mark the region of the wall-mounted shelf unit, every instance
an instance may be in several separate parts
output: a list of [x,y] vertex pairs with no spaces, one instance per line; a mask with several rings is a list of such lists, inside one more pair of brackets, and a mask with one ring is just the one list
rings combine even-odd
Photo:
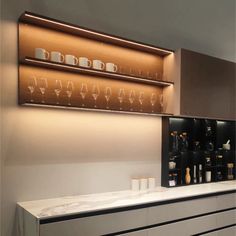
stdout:
[[[55,106],[82,109],[101,110],[140,114],[165,115],[171,115],[166,113],[163,105],[165,88],[173,85],[173,81],[167,81],[163,79],[164,69],[164,59],[174,53],[170,50],[164,49],[91,30],[49,18],[26,12],[19,18],[19,104],[26,105]],[[103,68],[99,70],[92,67],[83,67],[79,64],[72,65],[63,61],[59,62],[54,62],[50,56],[44,59],[38,58],[35,54],[35,48],[41,48],[50,53],[54,51],[59,52],[63,55],[72,55],[77,58],[86,57],[91,61],[95,60],[99,60],[105,63],[113,63],[118,66],[118,71],[110,72]]]
[[[236,122],[234,121],[217,120],[193,118],[175,117],[162,117],[162,138],[163,142],[162,151],[162,186],[168,187],[175,186],[181,186],[186,185],[185,174],[186,176],[186,168],[189,167],[190,171],[191,180],[190,184],[197,184],[202,183],[236,179],[236,159],[235,144]],[[230,150],[223,149],[223,144],[227,143],[230,139]],[[211,180],[207,182],[206,175],[206,171],[209,171],[211,176]],[[169,168],[169,162],[173,162],[177,164],[174,169]],[[231,176],[230,171],[227,164],[233,165]],[[196,180],[194,183],[194,165],[196,169]],[[201,172],[198,171],[201,164]],[[187,142],[185,142],[185,137],[187,137]],[[202,180],[200,182],[200,176],[202,176]]]

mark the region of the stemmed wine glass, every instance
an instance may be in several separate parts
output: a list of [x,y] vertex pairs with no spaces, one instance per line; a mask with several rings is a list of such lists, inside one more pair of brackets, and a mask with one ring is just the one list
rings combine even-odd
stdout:
[[96,102],[98,97],[100,93],[100,91],[98,85],[94,85],[92,91],[92,96],[94,100],[94,108],[97,108],[97,106]]
[[33,97],[32,99],[32,94],[33,94],[37,85],[37,81],[35,76],[31,76],[28,81],[28,88],[30,92],[30,102],[34,102]]
[[72,81],[68,81],[67,84],[66,88],[66,92],[68,99],[68,105],[71,106],[71,97],[74,89],[74,85]]
[[122,110],[122,104],[124,100],[125,96],[125,91],[122,87],[119,91],[118,95],[118,99],[120,104],[120,110]]
[[152,107],[152,112],[154,112],[154,105],[156,104],[157,98],[157,94],[156,93],[152,93],[150,100]]
[[106,109],[109,109],[109,101],[112,94],[112,91],[110,87],[106,87],[105,92],[106,105]]
[[142,107],[144,99],[144,92],[140,92],[139,95],[140,111],[142,111]]
[[133,107],[132,106],[134,102],[135,98],[135,91],[133,90],[131,90],[129,96],[130,107],[130,111],[133,111]]
[[129,67],[129,75],[134,76],[135,76],[135,69],[131,67],[130,69]]
[[163,112],[163,107],[164,103],[163,98],[163,94],[160,94],[159,97],[160,102],[161,112]]
[[138,77],[142,78],[143,76],[143,72],[140,68],[138,71]]
[[160,77],[158,72],[156,72],[155,75],[155,79],[158,80],[159,80]]
[[48,84],[47,79],[48,78],[43,77],[39,78],[38,82],[40,93],[41,91],[42,98],[41,103],[45,103],[45,97],[46,89],[48,88]]
[[86,83],[82,83],[80,91],[80,94],[82,98],[82,102],[83,100],[82,104],[83,108],[85,106],[84,102],[86,95],[88,92],[87,84]]
[[55,104],[59,104],[59,96],[62,89],[62,84],[61,80],[58,80],[58,78],[55,82],[55,86],[54,91],[57,97],[57,103]]

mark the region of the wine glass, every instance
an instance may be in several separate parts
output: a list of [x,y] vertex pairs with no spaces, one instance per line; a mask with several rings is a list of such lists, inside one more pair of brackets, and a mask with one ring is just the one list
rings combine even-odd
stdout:
[[94,100],[94,108],[97,108],[97,106],[96,102],[98,97],[100,93],[100,91],[98,85],[94,85],[92,91],[92,96]]
[[152,93],[150,100],[152,108],[152,112],[154,112],[154,105],[156,104],[157,98],[157,94],[156,93]]
[[74,85],[72,81],[67,81],[66,92],[68,99],[68,105],[71,106],[71,97],[74,89]]
[[147,73],[147,78],[149,79],[153,79],[153,73],[149,71]]
[[120,110],[122,110],[122,104],[124,100],[125,96],[125,91],[122,87],[119,91],[118,95],[118,99],[120,104]]
[[140,68],[138,71],[138,77],[142,78],[143,76],[143,72]]
[[35,76],[31,76],[30,78],[29,76],[28,84],[28,88],[30,92],[30,102],[34,102],[33,98],[32,97],[33,92],[34,94],[35,88],[37,85],[37,81]]
[[121,74],[125,74],[125,68],[121,66],[119,66],[118,73]]
[[106,109],[109,109],[109,101],[112,94],[112,91],[110,87],[106,87],[105,92],[106,105]]
[[45,97],[46,89],[48,88],[48,84],[47,79],[48,78],[43,77],[39,78],[38,82],[39,88],[40,91],[42,96],[41,103],[45,103]]
[[155,75],[155,79],[158,80],[159,80],[160,77],[158,72],[156,72]]
[[159,97],[160,105],[161,109],[161,113],[163,111],[163,107],[164,103],[163,98],[163,94],[160,94]]
[[133,90],[131,90],[129,96],[130,107],[130,111],[133,111],[133,107],[132,106],[134,102],[135,98],[135,91]]
[[59,104],[59,96],[62,89],[62,84],[61,80],[58,80],[58,78],[55,82],[55,86],[54,91],[57,97],[57,103],[55,104]]
[[129,75],[134,76],[135,76],[135,69],[131,67],[130,69],[129,67]]
[[139,94],[139,99],[140,107],[140,111],[144,110],[142,108],[142,107],[144,99],[144,92],[141,91]]
[[82,83],[80,91],[80,95],[81,95],[83,101],[82,104],[83,108],[85,106],[84,102],[86,95],[88,92],[87,84],[86,83]]

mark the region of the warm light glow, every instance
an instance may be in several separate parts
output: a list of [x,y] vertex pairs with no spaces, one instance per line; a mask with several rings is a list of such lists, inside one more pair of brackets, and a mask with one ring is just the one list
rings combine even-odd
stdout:
[[179,118],[175,117],[173,118],[172,116],[171,120],[174,121],[181,122],[185,120],[184,118]]
[[226,123],[225,121],[217,121],[217,124],[221,124],[222,125]]
[[85,32],[90,34],[99,36],[104,38],[111,39],[117,41],[123,42],[128,44],[138,46],[149,49],[159,52],[163,52],[169,54],[173,54],[173,52],[168,50],[163,49],[146,45],[131,41],[119,38],[104,34],[92,31],[78,27],[77,27],[62,23],[52,20],[47,19],[37,16],[31,15],[27,13],[26,12],[25,16],[36,19],[42,21],[47,22],[58,25],[73,29],[79,31]]

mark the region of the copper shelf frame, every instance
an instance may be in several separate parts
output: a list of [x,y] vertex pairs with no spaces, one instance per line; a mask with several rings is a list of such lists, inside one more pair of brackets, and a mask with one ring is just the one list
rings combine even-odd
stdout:
[[160,80],[153,80],[139,77],[122,74],[115,73],[87,68],[80,67],[66,64],[62,63],[52,62],[50,61],[37,59],[29,57],[27,57],[19,62],[23,64],[40,67],[70,72],[75,73],[87,74],[88,75],[104,77],[117,80],[121,80],[126,81],[140,83],[155,86],[164,87],[169,86],[174,84],[173,82]]
[[124,47],[130,48],[156,54],[160,56],[166,56],[175,52],[172,50],[154,46],[149,44],[145,44],[137,41],[131,40],[121,37],[116,36],[109,34],[93,30],[73,24],[68,23],[50,18],[26,11],[20,16],[19,21],[20,22],[41,26],[55,30],[64,32],[76,35],[79,35],[86,38],[94,39],[99,41],[117,45]]

